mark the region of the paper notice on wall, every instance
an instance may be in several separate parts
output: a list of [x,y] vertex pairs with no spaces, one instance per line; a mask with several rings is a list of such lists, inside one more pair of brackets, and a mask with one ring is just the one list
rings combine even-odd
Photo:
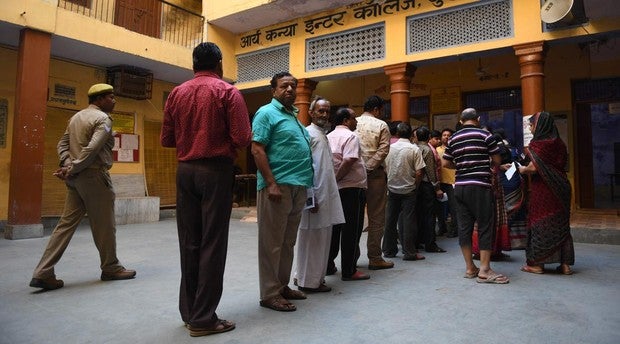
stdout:
[[530,116],[524,116],[523,119],[523,144],[524,148],[529,146],[529,142],[531,141],[533,137],[533,133],[531,132],[529,124],[530,124],[530,121],[529,121],[532,116],[533,115],[528,115]]
[[114,151],[118,151],[121,147],[120,146],[120,137],[114,137],[114,146],[112,150]]
[[126,150],[135,150],[139,149],[139,144],[138,135],[125,134],[121,134],[121,147],[119,148]]
[[118,161],[121,162],[133,162],[134,160],[134,151],[131,149],[119,149],[118,152]]

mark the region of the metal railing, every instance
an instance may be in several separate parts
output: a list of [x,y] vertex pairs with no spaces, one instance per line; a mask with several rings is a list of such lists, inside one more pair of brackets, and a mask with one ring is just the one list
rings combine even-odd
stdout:
[[142,0],[133,2],[118,0],[58,0],[58,7],[66,10],[84,15],[101,21],[124,27],[129,30],[160,39],[189,48],[193,47],[202,41],[204,22],[205,18],[201,15],[162,0]]

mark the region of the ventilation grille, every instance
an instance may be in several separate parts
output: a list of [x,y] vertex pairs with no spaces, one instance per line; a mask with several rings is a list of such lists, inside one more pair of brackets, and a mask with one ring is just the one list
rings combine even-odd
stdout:
[[267,49],[237,56],[238,75],[237,82],[247,82],[265,79],[270,79],[277,73],[284,71],[289,71],[289,53],[290,49],[289,44],[271,49]]
[[151,99],[152,93],[153,74],[149,71],[138,67],[123,65],[118,66],[109,67],[107,76],[108,84],[113,85],[115,95],[140,100]]
[[385,28],[383,22],[382,24],[370,26],[315,38],[306,40],[306,70],[311,71],[340,66],[384,59],[385,55]]
[[511,0],[503,0],[490,3],[488,1],[481,5],[453,10],[434,15],[418,16],[409,17],[407,21],[408,36],[407,49],[409,54],[436,49],[504,38],[513,36]]
[[76,97],[76,87],[60,84],[54,84],[54,96],[59,97],[61,97],[67,99],[75,99]]

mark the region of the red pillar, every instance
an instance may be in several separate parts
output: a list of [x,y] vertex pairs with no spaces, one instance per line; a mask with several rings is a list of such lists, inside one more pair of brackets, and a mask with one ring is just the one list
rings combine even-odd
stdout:
[[541,41],[514,46],[515,53],[519,58],[522,98],[523,115],[527,116],[543,110],[545,106],[544,95],[544,73],[545,51],[544,42]]
[[51,48],[51,34],[31,29],[23,29],[20,34],[20,42],[18,56],[16,91],[16,96],[10,166],[8,220],[4,235],[8,239],[17,239],[43,236],[43,227],[41,223],[42,181],[44,154],[44,136]]
[[301,123],[306,126],[310,124],[311,120],[309,114],[309,108],[311,101],[312,94],[315,89],[318,82],[314,81],[310,79],[299,79],[296,91],[297,93],[297,97],[295,103],[295,105],[299,110],[298,118]]
[[383,67],[385,74],[389,76],[391,85],[391,120],[409,123],[409,109],[410,87],[411,80],[415,72],[416,67],[409,63],[402,63]]

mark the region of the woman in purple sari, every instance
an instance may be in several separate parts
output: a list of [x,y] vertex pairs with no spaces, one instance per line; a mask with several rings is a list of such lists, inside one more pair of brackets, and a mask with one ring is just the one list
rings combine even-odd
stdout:
[[567,150],[559,135],[552,116],[547,112],[540,112],[530,118],[530,124],[533,137],[530,143],[528,152],[531,162],[526,166],[519,167],[520,174],[531,174],[531,186],[529,203],[528,236],[526,251],[527,264],[520,269],[525,272],[540,274],[544,273],[544,264],[560,263],[556,270],[566,275],[573,274],[570,266],[574,264],[574,249],[572,237],[570,231],[570,210],[571,188],[564,169],[567,162]]

